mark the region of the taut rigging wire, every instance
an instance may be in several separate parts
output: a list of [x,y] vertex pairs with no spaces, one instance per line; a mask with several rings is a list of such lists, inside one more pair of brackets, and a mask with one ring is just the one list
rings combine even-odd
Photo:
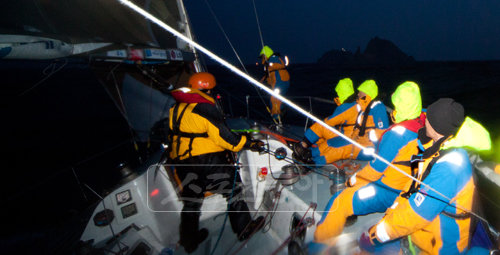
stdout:
[[254,11],[256,19],[258,29],[261,43],[261,46],[264,47],[264,42],[262,33],[260,24],[258,16],[256,7],[255,2],[255,0],[252,0],[253,5],[254,9]]
[[[137,143],[135,134],[132,128],[132,125],[129,119],[129,117],[119,88],[118,85],[114,72],[121,64],[122,63],[119,63],[111,69],[106,78],[107,80],[111,76],[117,93],[120,105],[122,108],[124,117],[127,122],[130,134],[133,142],[134,148],[137,152],[139,152],[139,148]],[[139,154],[139,159],[142,163],[142,159]]]
[[[218,26],[229,44],[240,64],[245,73],[249,74],[245,66],[236,50],[228,36],[218,19],[215,13],[211,7],[207,0],[205,0],[206,5],[207,5],[210,12],[214,18]],[[259,96],[260,99],[261,97],[262,102],[265,106],[269,113],[271,118],[274,122],[274,120],[271,115],[271,112],[269,107],[265,101],[262,95],[258,89],[254,87]],[[263,46],[262,34],[260,32],[260,24],[259,27],[259,32],[261,40]],[[254,4],[254,10],[255,8],[255,2]],[[257,18],[257,24],[258,22],[258,16]],[[257,15],[256,10],[255,13]]]
[[238,60],[245,73],[248,73],[240,57],[232,43],[217,17],[211,6],[208,2],[207,0],[204,0],[209,10],[217,24],[219,28],[223,34],[225,38],[229,44],[234,53]]
[[[51,62],[42,72],[45,76],[31,87],[27,89],[18,95],[19,96],[23,96],[37,87],[53,75],[61,70],[67,65],[68,61],[65,57],[64,62],[60,65],[62,66],[57,67],[57,63],[59,62],[59,59],[56,59]],[[47,71],[51,70],[50,71],[50,72]]]

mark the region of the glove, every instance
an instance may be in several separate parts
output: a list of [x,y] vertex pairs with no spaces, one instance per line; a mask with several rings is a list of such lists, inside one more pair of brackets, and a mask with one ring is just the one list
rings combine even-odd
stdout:
[[293,156],[293,158],[306,164],[309,164],[313,162],[312,160],[311,151],[311,150],[302,146],[301,142],[297,142],[299,143],[295,143],[292,148],[293,150],[292,158]]
[[349,178],[347,179],[345,184],[347,188],[348,187],[353,187],[356,183],[356,173],[354,174]]
[[370,235],[368,232],[369,231],[366,231],[362,233],[358,243],[360,248],[361,249],[369,252],[372,253],[374,252],[376,247],[375,244],[373,244],[371,240]]
[[261,152],[265,151],[265,146],[264,148],[265,143],[259,140],[249,140],[249,141],[245,147],[250,150],[256,152]]

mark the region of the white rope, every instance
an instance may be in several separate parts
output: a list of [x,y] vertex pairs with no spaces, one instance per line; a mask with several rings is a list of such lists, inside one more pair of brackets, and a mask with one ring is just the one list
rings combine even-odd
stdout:
[[[249,82],[262,89],[272,96],[276,97],[278,99],[305,116],[310,118],[332,132],[343,138],[351,143],[355,146],[363,150],[367,151],[366,148],[357,142],[351,139],[313,115],[304,110],[300,107],[261,83],[232,65],[231,64],[179,32],[128,0],[117,0],[127,6],[159,26],[193,46],[230,70],[249,81]],[[373,156],[387,165],[393,168],[409,178],[426,187],[447,200],[451,206],[452,199],[414,177],[408,174],[382,157],[375,153],[372,153]],[[456,207],[477,217],[485,222],[488,222],[480,216],[456,203]]]

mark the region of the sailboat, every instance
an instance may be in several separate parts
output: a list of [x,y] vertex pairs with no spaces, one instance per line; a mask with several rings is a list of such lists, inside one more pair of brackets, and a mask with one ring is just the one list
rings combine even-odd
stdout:
[[[174,102],[166,91],[186,83],[189,73],[203,70],[199,61],[197,48],[174,36],[165,33],[156,26],[118,2],[101,0],[88,4],[86,0],[56,3],[38,0],[26,1],[8,7],[14,17],[24,10],[33,9],[36,14],[24,21],[22,27],[9,21],[8,17],[4,17],[3,28],[14,32],[0,36],[0,59],[32,59],[81,58],[91,59],[93,67],[136,135],[137,142],[149,142],[152,126],[168,117],[168,109]],[[338,171],[357,171],[367,162],[355,161],[343,162],[318,169],[306,169],[293,159],[289,143],[294,141],[285,133],[278,134],[255,122],[241,119],[227,120],[233,129],[246,130],[255,138],[266,141],[265,153],[244,151],[239,155],[238,168],[245,188],[243,194],[254,214],[264,216],[266,220],[263,230],[256,233],[246,242],[238,242],[225,220],[227,202],[219,195],[213,195],[205,198],[202,209],[201,226],[209,230],[209,237],[199,247],[194,254],[300,254],[312,239],[315,227],[329,198],[341,186]],[[82,254],[102,253],[107,254],[184,254],[183,249],[178,246],[180,214],[182,203],[178,198],[182,184],[176,181],[172,166],[165,162],[164,150],[160,150],[146,160],[141,168],[136,170],[139,175],[128,175],[123,184],[101,198],[80,238],[81,244],[78,252]],[[185,10],[181,0],[147,1],[143,7],[164,23],[168,24],[186,38],[193,38]],[[346,227],[332,252],[346,255],[356,251],[358,234],[378,221],[382,213],[359,217],[355,224]],[[493,173],[491,165],[476,158],[478,174],[500,187],[500,179]],[[142,105],[152,106],[149,117],[136,107]],[[81,14],[70,17],[61,13],[93,13],[93,17]],[[147,98],[156,104],[143,104],[141,99]],[[84,12],[90,8],[99,12]],[[50,22],[57,18],[59,22]]]

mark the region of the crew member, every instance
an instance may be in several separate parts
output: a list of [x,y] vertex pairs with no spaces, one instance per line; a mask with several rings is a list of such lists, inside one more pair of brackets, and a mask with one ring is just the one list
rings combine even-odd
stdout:
[[[275,54],[273,50],[268,46],[264,46],[260,53],[261,61],[264,66],[265,76],[260,80],[262,81],[266,80],[266,83],[276,92],[283,96],[287,93],[290,85],[290,77],[289,73],[286,68],[287,64],[278,54]],[[271,114],[274,120],[280,123],[281,119],[280,115],[282,114],[281,109],[282,111],[281,101],[274,97],[271,97]]]
[[[334,127],[342,133],[352,134],[354,128],[355,118],[350,114],[348,110],[356,106],[356,96],[354,92],[353,84],[350,78],[340,79],[335,88],[336,97],[334,97],[334,101],[337,106],[333,114],[324,120],[324,122]],[[309,141],[315,141],[315,146],[320,146],[323,150],[328,146],[327,141],[338,136],[338,135],[328,130],[318,123],[315,123],[306,131],[304,140],[299,144],[295,144],[293,157],[305,163],[315,164],[315,163],[311,157],[311,150],[308,148],[313,144]],[[335,124],[337,123],[344,123],[342,124]]]
[[205,192],[220,193],[228,200],[229,217],[232,229],[238,236],[238,240],[245,240],[261,226],[262,216],[252,222],[246,202],[240,198],[241,188],[240,176],[236,170],[231,152],[237,152],[245,148],[249,148],[253,150],[261,150],[263,143],[257,140],[252,140],[244,136],[233,134],[225,124],[223,116],[216,107],[214,100],[209,94],[216,84],[214,76],[208,72],[194,73],[189,80],[189,87],[183,87],[170,92],[177,102],[170,110],[169,131],[170,148],[169,157],[176,167],[176,173],[181,180],[182,186],[181,198],[184,205],[181,213],[180,234],[180,243],[188,253],[193,252],[208,235],[207,229],[199,229],[200,209],[202,205]]
[[413,243],[425,254],[461,254],[467,250],[471,237],[469,233],[473,218],[471,214],[475,189],[472,171],[472,166],[467,152],[462,147],[472,148],[478,150],[491,150],[491,141],[488,132],[478,123],[468,117],[464,119],[464,109],[460,104],[449,98],[443,98],[435,102],[428,107],[425,125],[425,134],[418,137],[421,152],[413,157],[412,161],[419,163],[414,175],[421,183],[414,181],[409,182],[402,193],[388,210],[381,221],[362,234],[359,247],[372,252],[379,245],[404,236],[410,235]]
[[[409,180],[406,176],[391,168],[386,164],[375,158],[361,170],[350,178],[347,182],[348,188],[333,195],[328,204],[315,232],[315,242],[327,244],[332,244],[333,239],[341,233],[348,217],[354,215],[364,215],[376,212],[384,212],[394,201]],[[418,130],[424,126],[425,120],[425,113],[423,113],[419,87],[416,83],[407,81],[398,86],[391,98],[395,108],[391,114],[394,124],[383,134],[377,147],[377,154],[388,161],[393,162],[404,159],[406,161],[410,159],[411,155],[418,152],[417,143]],[[411,175],[411,167],[404,165],[397,165],[404,171]]]
[[[373,147],[378,140],[380,136],[389,126],[389,121],[385,106],[382,102],[375,100],[378,94],[378,88],[374,80],[367,80],[358,87],[358,93],[355,104],[349,100],[344,101],[344,103],[335,109],[334,113],[329,117],[325,119],[325,123],[330,126],[335,127],[341,132],[355,141],[364,146]],[[318,123],[314,123],[306,132],[304,141],[295,145],[294,149],[299,160],[304,161],[305,156],[301,155],[305,148],[310,148],[313,161],[318,166],[329,164],[342,159],[372,160],[371,153],[366,154],[360,151],[362,150],[341,137],[336,135]],[[341,80],[337,86],[341,88],[350,82],[350,80]],[[303,148],[296,146],[300,144]],[[317,146],[310,146],[316,143]]]

